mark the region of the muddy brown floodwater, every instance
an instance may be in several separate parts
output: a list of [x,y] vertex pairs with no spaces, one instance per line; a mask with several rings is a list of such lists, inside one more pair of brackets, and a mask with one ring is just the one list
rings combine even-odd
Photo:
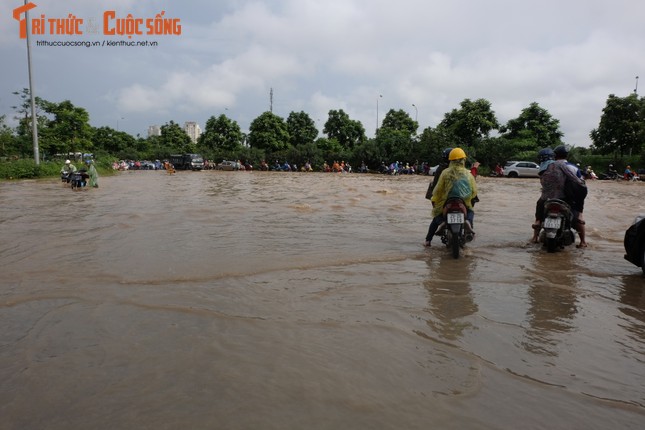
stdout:
[[641,269],[623,260],[623,234],[638,212],[645,213],[645,183],[591,182],[585,210],[590,247],[549,254],[529,241],[534,203],[539,194],[539,181],[478,177],[480,203],[476,206],[475,237],[460,260],[454,260],[436,238],[430,250],[421,246],[430,220],[430,204],[424,197],[430,177],[249,172],[184,172],[138,171],[101,178],[101,188],[74,193],[56,180],[0,182],[0,429],[528,429],[642,429],[645,425],[645,284]]

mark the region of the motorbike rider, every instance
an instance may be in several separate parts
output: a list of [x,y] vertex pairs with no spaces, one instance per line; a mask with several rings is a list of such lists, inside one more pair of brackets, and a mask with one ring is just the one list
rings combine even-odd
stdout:
[[444,169],[448,167],[449,163],[449,155],[453,148],[445,148],[442,153],[441,160],[433,176],[433,181],[429,185],[425,198],[429,200],[432,198],[433,191],[436,186],[439,179],[441,173]]
[[62,174],[66,174],[71,175],[71,173],[73,173],[77,171],[76,167],[71,162],[68,158],[64,165],[61,169],[60,173]]
[[[433,190],[431,199],[433,206],[433,223],[437,223],[438,226],[443,220],[443,209],[444,205],[449,198],[459,198],[463,200],[467,208],[467,225],[466,229],[470,234],[474,235],[472,228],[474,219],[473,204],[477,195],[477,191],[475,179],[469,170],[465,168],[466,154],[461,148],[454,148],[449,152],[448,157],[449,165],[441,172],[436,185]],[[426,239],[426,246],[430,245]]]
[[555,156],[555,160],[564,163],[578,178],[582,178],[583,175],[578,166],[572,163],[567,160],[568,155],[568,151],[564,145],[561,145],[556,147],[553,151]]
[[614,168],[613,164],[609,164],[608,167],[607,171],[605,174],[605,178],[608,179],[615,179],[618,177],[618,173],[616,169]]
[[94,188],[98,188],[98,173],[94,165],[94,164],[93,160],[87,158],[86,162],[88,170],[89,178],[89,186],[93,187]]
[[572,228],[576,229],[580,237],[580,244],[576,247],[588,247],[585,238],[585,222],[582,218],[582,213],[584,205],[584,201],[578,202],[571,202],[567,201],[565,190],[565,184],[568,176],[570,180],[576,181],[584,184],[583,180],[577,177],[573,170],[561,159],[556,162],[556,153],[550,148],[544,148],[538,152],[538,159],[540,163],[540,170],[539,172],[542,189],[542,193],[536,204],[535,217],[535,221],[532,227],[534,231],[532,241],[537,243],[539,233],[544,216],[544,205],[547,200],[552,199],[559,199],[567,202],[571,207],[574,219]]
[[[445,148],[442,153],[442,156],[439,165],[433,175],[433,180],[429,184],[425,197],[426,199],[431,200],[433,193],[433,191],[437,184],[441,173],[449,166],[449,155],[453,148]],[[431,242],[438,228],[442,221],[442,217],[433,217],[433,218],[429,226],[428,232],[425,239],[424,246],[428,247],[431,246]]]
[[[582,242],[577,247],[586,247],[587,245],[585,239],[585,222],[583,218],[584,201],[580,202],[569,202],[571,205],[574,212],[574,227],[578,232]],[[561,145],[554,149],[555,158],[556,162],[564,164],[571,172],[575,173],[578,179],[584,184],[583,175],[578,166],[568,161],[568,151],[565,146]]]

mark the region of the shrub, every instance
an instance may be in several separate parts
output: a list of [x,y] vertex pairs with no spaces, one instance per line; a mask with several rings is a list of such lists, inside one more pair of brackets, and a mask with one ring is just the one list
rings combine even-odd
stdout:
[[[63,165],[61,161],[43,161],[37,166],[33,159],[25,158],[27,159],[7,160],[0,161],[0,179],[10,180],[15,179],[30,179],[50,177],[56,177],[60,175],[60,171]],[[111,160],[104,159],[95,163],[100,175],[109,174],[113,172],[111,165]],[[77,168],[81,169],[81,162],[75,164]]]
[[4,161],[0,162],[0,179],[24,179],[44,177],[57,175],[60,170],[60,166],[51,162],[44,162],[37,166],[32,159],[17,159],[19,160]]

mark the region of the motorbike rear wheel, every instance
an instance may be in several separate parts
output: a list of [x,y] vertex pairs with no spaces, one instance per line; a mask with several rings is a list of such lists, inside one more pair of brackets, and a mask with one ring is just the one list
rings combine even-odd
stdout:
[[550,253],[551,253],[555,252],[558,247],[556,238],[545,238],[546,242],[547,251]]
[[450,233],[450,239],[452,255],[454,259],[458,259],[459,257],[460,249],[459,242],[459,238],[457,235]]

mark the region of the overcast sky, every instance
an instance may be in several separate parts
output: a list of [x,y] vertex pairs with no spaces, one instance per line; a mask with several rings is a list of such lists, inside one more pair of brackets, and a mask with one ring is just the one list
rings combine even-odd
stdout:
[[[68,18],[70,14],[84,19],[84,35],[32,35],[32,59],[35,94],[54,103],[68,100],[89,112],[92,126],[108,126],[146,137],[148,125],[197,121],[203,129],[207,118],[224,114],[237,121],[245,132],[253,119],[270,109],[270,92],[273,88],[273,112],[286,119],[291,111],[306,111],[321,130],[331,109],[342,109],[353,119],[361,121],[369,137],[389,109],[403,109],[419,121],[420,129],[435,126],[465,99],[488,99],[501,124],[517,116],[534,101],[558,119],[567,145],[590,146],[588,134],[598,123],[609,93],[622,97],[634,92],[639,74],[645,78],[645,0],[397,0],[218,0],[32,0],[38,6],[30,12],[30,18]],[[0,0],[0,111],[10,122],[17,99],[12,93],[28,86],[26,41],[19,38],[19,24],[12,16],[13,9],[23,4],[24,0]],[[157,14],[180,20],[181,35],[103,36],[103,12],[114,9],[118,18],[154,19]],[[96,46],[91,48],[36,46],[36,41],[140,41],[157,42],[157,47]],[[98,34],[89,34],[88,21],[98,23]]]

